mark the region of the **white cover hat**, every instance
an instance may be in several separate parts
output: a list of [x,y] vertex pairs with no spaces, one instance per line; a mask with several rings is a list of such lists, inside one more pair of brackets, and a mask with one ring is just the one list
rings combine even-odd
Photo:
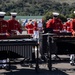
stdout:
[[75,15],[75,10],[74,13]]
[[7,13],[4,12],[0,12],[0,16],[3,16]]
[[10,13],[12,16],[16,16],[18,14],[16,12],[12,12]]
[[55,16],[58,16],[60,14],[56,12],[53,12],[54,17]]

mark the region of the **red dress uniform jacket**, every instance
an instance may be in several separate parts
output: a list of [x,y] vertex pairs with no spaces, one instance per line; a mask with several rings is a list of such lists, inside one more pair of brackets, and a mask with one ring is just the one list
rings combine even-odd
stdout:
[[9,31],[8,33],[9,29],[9,26],[7,21],[3,20],[1,20],[0,23],[0,39],[4,39],[8,37],[6,36],[10,36]]
[[34,28],[33,24],[29,24],[29,22],[25,27],[27,30],[28,35],[29,34],[33,34],[33,30]]
[[21,34],[22,31],[20,23],[16,20],[12,19],[11,19],[7,21],[9,25],[10,32],[14,30],[18,30]]
[[66,25],[66,30],[71,32],[71,28],[70,24],[71,26],[71,21],[65,23]]
[[38,27],[37,22],[34,22],[34,31],[38,31]]
[[54,19],[54,18],[50,20],[47,22],[46,28],[52,28],[54,30],[59,30],[57,29],[62,30],[63,26],[62,21],[59,19]]
[[74,18],[71,22],[71,26],[70,24],[71,30],[73,32],[75,32],[75,20]]
[[8,32],[9,28],[8,22],[4,20],[0,21],[0,33],[4,33]]

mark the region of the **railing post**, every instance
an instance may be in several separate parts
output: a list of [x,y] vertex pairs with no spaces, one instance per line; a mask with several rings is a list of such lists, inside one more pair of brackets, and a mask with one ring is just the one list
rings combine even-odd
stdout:
[[48,67],[51,72],[52,68],[52,64],[51,55],[51,42],[49,34],[47,37],[48,48],[49,52],[48,54],[49,56],[48,63]]
[[37,49],[36,52],[37,50],[36,62],[36,66],[35,69],[37,73],[39,68],[39,63],[38,58],[39,60],[38,56],[39,52],[38,54],[38,44],[37,47],[36,45]]

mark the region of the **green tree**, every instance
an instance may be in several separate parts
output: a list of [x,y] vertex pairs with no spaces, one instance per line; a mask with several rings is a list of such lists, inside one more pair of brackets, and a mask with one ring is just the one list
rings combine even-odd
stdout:
[[[46,21],[52,18],[53,17],[52,12],[47,12],[44,16],[43,18],[45,22]],[[66,21],[66,17],[62,14],[61,13],[58,17],[64,22]]]

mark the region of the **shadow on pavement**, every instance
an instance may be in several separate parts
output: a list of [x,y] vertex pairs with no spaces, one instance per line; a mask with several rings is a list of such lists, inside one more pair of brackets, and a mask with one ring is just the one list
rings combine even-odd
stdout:
[[58,69],[56,69],[56,68],[51,71],[44,69],[40,69],[39,68],[38,73],[34,70],[36,69],[16,69],[15,67],[16,71],[13,69],[13,70],[1,73],[0,74],[1,75],[69,75],[64,72]]

